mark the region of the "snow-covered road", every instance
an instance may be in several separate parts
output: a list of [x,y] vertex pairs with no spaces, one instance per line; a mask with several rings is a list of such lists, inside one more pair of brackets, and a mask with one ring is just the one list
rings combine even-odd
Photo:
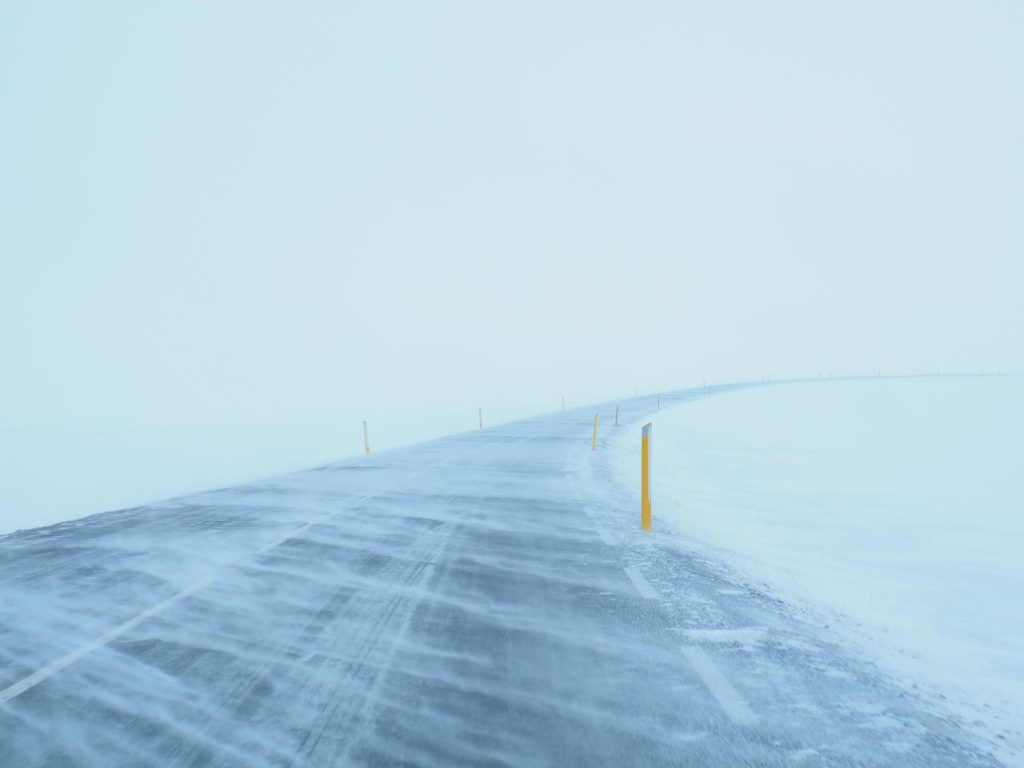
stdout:
[[[656,522],[653,535],[639,533],[637,489],[616,484],[605,448],[615,403],[600,406],[602,437],[596,452],[589,449],[594,408],[559,413],[257,483],[0,537],[0,766],[31,766],[650,765],[845,765],[994,766],[940,710],[890,683],[867,662],[832,644],[826,632],[732,578]],[[622,402],[620,430],[634,430],[655,409],[654,397]],[[703,394],[680,392],[662,398],[663,405]]]

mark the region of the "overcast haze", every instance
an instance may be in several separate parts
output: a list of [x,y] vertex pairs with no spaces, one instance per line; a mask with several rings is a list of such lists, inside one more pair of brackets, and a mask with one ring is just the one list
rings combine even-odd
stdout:
[[555,409],[563,392],[573,404],[713,380],[855,371],[1019,369],[1022,327],[1024,5],[1017,3],[426,3],[422,4],[264,3],[6,3],[0,10],[0,259],[1,425],[328,422],[339,431],[338,455],[360,450],[360,420],[369,418],[383,446],[475,427],[478,405],[491,421]]

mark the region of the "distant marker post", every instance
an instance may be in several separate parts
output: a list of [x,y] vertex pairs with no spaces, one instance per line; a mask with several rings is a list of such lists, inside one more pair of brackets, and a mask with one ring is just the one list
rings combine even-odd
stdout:
[[614,426],[618,427],[619,423],[619,406],[617,405],[616,407],[614,421]]
[[651,489],[651,460],[652,438],[652,424],[648,423],[642,427],[641,454],[641,529],[646,532],[650,532],[652,520]]
[[363,423],[364,443],[364,450],[365,454],[369,455],[371,451],[369,442],[368,433],[368,426],[366,421],[364,419]]
[[482,407],[480,407],[479,409],[478,407],[478,412],[479,428],[483,430],[482,411]]
[[598,427],[598,420],[599,416],[595,413],[593,428],[592,446],[592,450],[596,450],[597,445]]

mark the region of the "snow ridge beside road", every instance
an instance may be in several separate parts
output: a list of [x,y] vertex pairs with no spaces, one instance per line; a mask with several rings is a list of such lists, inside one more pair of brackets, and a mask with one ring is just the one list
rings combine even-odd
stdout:
[[[910,687],[919,687],[992,745],[1004,759],[1019,764],[1024,753],[1024,615],[1018,606],[1024,583],[1024,485],[1020,474],[1024,453],[1024,379],[1008,377],[924,378],[817,381],[752,387],[666,409],[651,416],[655,424],[653,495],[655,524],[670,524],[697,550],[723,562],[744,579],[829,624],[842,640],[862,650]],[[639,475],[638,430],[630,428],[612,438],[610,472],[622,485],[636,485]]]

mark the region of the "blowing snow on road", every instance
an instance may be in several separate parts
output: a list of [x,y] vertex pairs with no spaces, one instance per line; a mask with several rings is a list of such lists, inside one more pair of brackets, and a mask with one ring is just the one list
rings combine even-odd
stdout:
[[[19,533],[0,538],[0,575],[7,586],[0,616],[3,638],[0,666],[0,765],[221,765],[226,766],[426,764],[749,765],[995,765],[985,746],[937,702],[905,688],[821,625],[734,576],[680,531],[639,532],[634,484],[615,481],[617,453],[590,447],[593,411],[586,409],[533,419],[281,478]],[[658,414],[654,397],[599,407],[599,418],[609,425],[618,406],[621,425],[610,441],[635,441],[640,420]],[[710,406],[700,390],[662,398],[683,405],[661,414],[667,422]],[[675,470],[667,454],[656,465],[667,489]],[[742,389],[710,398],[724,404],[761,390]]]

